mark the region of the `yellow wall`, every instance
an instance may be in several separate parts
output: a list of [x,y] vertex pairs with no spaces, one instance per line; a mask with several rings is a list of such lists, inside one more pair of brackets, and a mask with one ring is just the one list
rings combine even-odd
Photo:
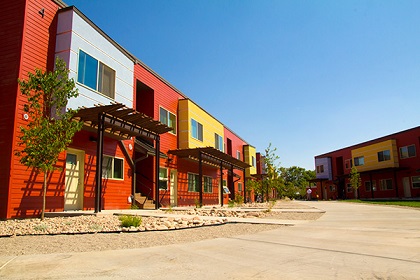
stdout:
[[[256,165],[256,151],[255,147],[249,145],[245,145],[247,146],[244,146],[244,159],[245,163],[252,165],[252,157],[254,157],[254,161]],[[255,174],[257,173],[256,168],[256,166],[251,166],[253,167],[246,168],[245,173],[246,177],[250,177],[251,174]]]
[[[352,154],[353,164],[354,166],[354,158],[364,156],[364,165],[360,166],[356,166],[357,170],[360,172],[385,168],[395,167],[399,167],[398,152],[396,142],[396,140],[388,140],[382,142],[352,150],[351,152]],[[391,159],[386,161],[379,162],[377,153],[385,150],[389,150],[390,152]]]
[[[209,114],[194,103],[188,99],[183,99],[179,100],[178,109],[179,138],[178,148],[183,149],[189,148],[206,147],[215,147],[215,132],[224,139],[224,126]],[[191,118],[202,124],[203,128],[203,141],[197,140],[191,136]]]

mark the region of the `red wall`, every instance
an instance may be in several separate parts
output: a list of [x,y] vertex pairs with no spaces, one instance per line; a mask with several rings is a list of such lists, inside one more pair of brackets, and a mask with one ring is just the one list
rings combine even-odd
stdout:
[[[19,69],[19,78],[26,78],[28,72],[34,72],[35,68],[52,70],[52,55],[53,51],[52,47],[55,43],[55,16],[58,6],[50,0],[27,0],[25,6],[25,1],[9,1],[14,9],[6,16],[12,16],[13,20],[9,23],[13,26],[12,31],[16,32],[16,36],[10,36],[10,47],[17,48],[9,51],[10,55],[10,62],[4,63],[10,65],[10,80],[16,74],[16,69]],[[32,171],[21,165],[18,158],[12,154],[1,155],[10,159],[1,162],[10,163],[10,179],[8,183],[9,189],[8,205],[6,215],[4,215],[4,208],[2,208],[2,217],[9,218],[16,215],[31,215],[36,214],[41,196],[39,191],[42,186],[42,179]],[[26,125],[26,121],[23,118],[23,106],[27,99],[20,94],[16,84],[12,87],[12,79],[9,84],[7,93],[8,97],[3,99],[9,101],[5,109],[0,111],[7,116],[0,116],[0,118],[5,119],[5,124],[11,139],[2,138],[6,146],[12,143],[11,151],[16,150],[20,126]],[[49,179],[50,183],[56,187],[48,192],[46,196],[52,196],[57,195],[57,188],[61,188],[64,181],[58,172],[54,172]],[[44,7],[45,14],[43,18],[38,12]],[[60,206],[53,203],[48,206],[54,209]],[[16,51],[21,51],[20,58],[17,59],[18,55]],[[8,117],[14,119],[13,125]],[[21,37],[20,42],[18,37],[20,34]]]

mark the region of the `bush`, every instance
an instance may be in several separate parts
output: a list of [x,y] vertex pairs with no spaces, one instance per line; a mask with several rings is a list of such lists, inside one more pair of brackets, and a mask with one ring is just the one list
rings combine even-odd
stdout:
[[138,227],[140,226],[142,221],[141,217],[136,216],[132,216],[124,215],[126,216],[122,216],[118,219],[121,221],[121,226],[124,227]]

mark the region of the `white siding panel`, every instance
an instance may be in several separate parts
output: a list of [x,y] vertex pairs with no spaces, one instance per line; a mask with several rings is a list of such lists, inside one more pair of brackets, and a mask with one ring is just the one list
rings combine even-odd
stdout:
[[[59,30],[57,37],[57,43],[56,52],[69,52],[66,54],[62,53],[63,57],[67,57],[67,61],[70,71],[70,76],[77,81],[78,65],[78,58],[79,50],[82,50],[103,63],[115,70],[116,74],[115,89],[115,101],[123,103],[129,107],[133,107],[133,95],[134,81],[133,77],[134,73],[134,63],[129,58],[88,23],[72,10],[59,14],[58,20]],[[77,84],[80,95],[77,100],[71,100],[68,107],[75,108],[82,106],[90,107],[97,103],[108,105],[113,100],[80,84]]]

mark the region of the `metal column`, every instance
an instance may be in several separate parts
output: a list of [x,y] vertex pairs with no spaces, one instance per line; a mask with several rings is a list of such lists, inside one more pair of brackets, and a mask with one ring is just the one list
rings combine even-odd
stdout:
[[223,182],[223,164],[221,160],[220,165],[220,185],[219,192],[220,190],[219,197],[220,195],[221,206],[223,206],[224,195]]
[[203,180],[202,163],[202,154],[203,153],[199,152],[199,199],[200,207],[203,206]]
[[95,201],[95,208],[94,212],[96,213],[101,212],[102,207],[101,203],[102,191],[102,173],[103,155],[103,151],[104,129],[104,117],[106,116],[102,113],[98,115],[98,121],[97,142],[97,146],[96,169],[96,178]]
[[155,140],[156,144],[155,142],[155,209],[159,209],[159,202],[160,204],[159,197],[159,182],[160,162],[160,138],[158,135]]

